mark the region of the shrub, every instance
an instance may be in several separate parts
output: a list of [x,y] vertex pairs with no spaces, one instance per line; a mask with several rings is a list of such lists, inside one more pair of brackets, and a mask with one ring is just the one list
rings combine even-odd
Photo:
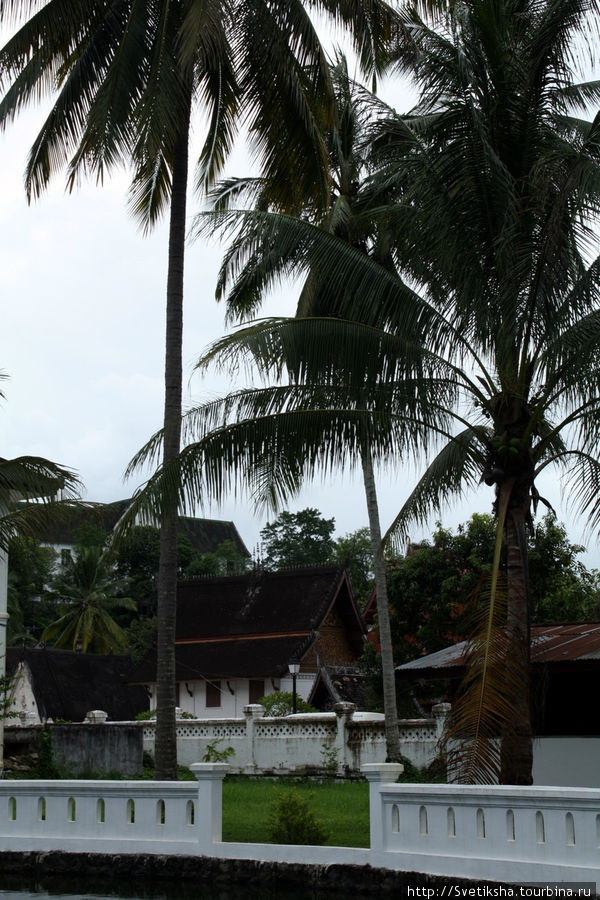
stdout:
[[330,776],[334,776],[337,774],[339,762],[337,749],[335,747],[331,747],[325,742],[322,744],[321,755],[324,767]]
[[36,768],[36,774],[39,779],[57,779],[61,777],[61,773],[54,760],[52,738],[51,732],[47,727],[40,731],[37,742],[38,748],[38,760]]
[[202,762],[226,762],[230,757],[235,756],[235,750],[230,746],[221,749],[216,745],[222,743],[223,739],[215,739],[214,741],[207,744],[205,752],[202,758]]
[[431,764],[423,769],[418,768],[407,758],[402,756],[400,762],[404,765],[404,769],[397,781],[403,783],[446,783],[447,779],[445,761],[439,757],[433,760]]
[[[275,691],[275,692],[260,698],[258,702],[265,707],[267,716],[277,717],[291,715],[293,707],[293,696],[292,692]],[[297,700],[296,704],[297,712],[304,713],[317,712],[317,710],[297,695]]]
[[291,789],[284,791],[277,791],[270,809],[269,824],[269,836],[274,843],[287,844],[316,845],[323,844],[327,840],[328,835],[321,821],[316,818],[314,813],[309,807],[310,801],[314,793],[305,798],[295,789]]

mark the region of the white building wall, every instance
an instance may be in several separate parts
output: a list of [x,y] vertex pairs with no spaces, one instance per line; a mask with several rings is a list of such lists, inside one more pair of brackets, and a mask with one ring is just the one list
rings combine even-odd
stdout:
[[587,787],[600,787],[600,737],[544,737],[534,741],[533,768],[533,782],[537,785]]
[[[183,682],[179,682],[179,707],[183,712],[202,719],[224,719],[244,717],[244,707],[250,703],[250,679],[243,678],[211,680],[211,683],[219,689],[215,691],[220,701],[220,706],[207,706],[207,682],[203,680]],[[280,680],[264,679],[264,696],[269,695],[280,689]],[[156,705],[156,685],[151,685],[149,689],[150,695],[150,708],[154,709]],[[309,677],[314,680],[314,675]]]

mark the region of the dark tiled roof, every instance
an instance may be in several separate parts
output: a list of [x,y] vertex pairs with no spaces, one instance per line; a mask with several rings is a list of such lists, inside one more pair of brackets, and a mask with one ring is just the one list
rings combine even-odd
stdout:
[[148,709],[148,697],[144,688],[127,684],[127,677],[131,668],[131,660],[128,656],[114,655],[84,654],[71,651],[49,649],[7,648],[7,672],[12,675],[21,661],[25,662],[31,671],[35,698],[42,719],[62,719],[75,722],[83,721],[87,712],[96,709],[105,710],[112,721],[132,720],[139,712]]
[[326,709],[339,702],[350,702],[355,704],[359,710],[364,707],[364,686],[365,676],[356,665],[333,665],[329,664],[321,666],[308,701],[311,705]]
[[100,528],[109,534],[112,530],[129,505],[130,500],[126,499],[110,503],[91,504],[88,506],[74,507],[62,512],[52,521],[47,522],[40,526],[36,535],[40,541],[47,543],[69,544],[75,542],[77,530],[85,524]]
[[220,545],[226,541],[233,541],[239,553],[246,557],[250,557],[250,553],[239,534],[234,523],[230,521],[180,516],[178,520],[178,530],[180,535],[187,537],[193,547],[200,553],[215,552]]
[[[176,680],[180,682],[205,678],[265,677],[280,678],[287,673],[290,659],[302,657],[312,638],[282,636],[273,638],[242,639],[195,644],[178,645],[176,649]],[[156,682],[156,654],[152,651],[131,674],[130,680],[135,683],[146,684]]]
[[[95,526],[110,533],[131,502],[128,498],[110,503],[101,503],[70,509],[39,530],[36,537],[43,542],[54,544],[75,544],[77,530],[84,524]],[[180,516],[178,522],[180,535],[186,536],[194,549],[201,553],[214,552],[220,544],[226,541],[232,541],[241,555],[249,557],[250,553],[241,538],[234,523],[229,521]]]
[[[259,569],[243,575],[197,579],[180,583],[178,587],[177,641],[256,634],[271,635],[294,632],[310,632],[321,624],[333,600],[343,576],[340,566],[321,566],[267,572]],[[344,611],[349,618],[353,615],[357,624],[360,620],[353,600],[349,598]]]
[[[176,662],[178,681],[203,677],[280,677],[287,672],[290,659],[304,657],[333,603],[349,635],[360,644],[363,640],[364,626],[354,600],[346,572],[341,566],[320,566],[268,572],[257,570],[242,575],[218,577],[205,577],[180,583],[178,587],[177,610]],[[156,681],[156,658],[154,650],[129,676],[134,683],[148,683]]]
[[[573,624],[531,625],[531,663],[550,663],[554,665],[561,663],[593,664],[600,659],[600,623],[571,623]],[[397,667],[398,674],[419,677],[429,676],[440,677],[459,673],[465,667],[465,653],[468,643],[464,641],[439,651]]]

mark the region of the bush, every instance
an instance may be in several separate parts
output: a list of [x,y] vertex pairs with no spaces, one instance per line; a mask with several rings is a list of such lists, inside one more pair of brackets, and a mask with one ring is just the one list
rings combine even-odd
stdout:
[[418,768],[407,758],[403,756],[400,761],[404,766],[404,770],[398,778],[398,782],[403,783],[421,783],[425,784],[434,783],[447,783],[447,778],[445,761],[440,756],[433,760],[431,764],[423,769]]
[[213,762],[218,763],[223,762],[227,762],[229,758],[235,756],[235,750],[230,746],[223,748],[216,746],[222,743],[223,739],[215,739],[214,741],[207,744],[205,752],[202,758],[202,762]]
[[[265,696],[259,699],[258,703],[264,706],[266,711],[267,716],[278,717],[291,715],[293,707],[293,696],[292,692],[275,691],[274,693]],[[317,710],[297,695],[297,700],[296,704],[297,712],[304,713],[317,712]]]
[[36,768],[36,777],[42,779],[57,779],[62,777],[61,772],[54,760],[52,738],[50,730],[45,728],[39,732],[37,744],[38,744],[38,760]]
[[285,791],[277,791],[270,809],[269,824],[269,836],[274,843],[287,844],[312,845],[324,844],[328,837],[327,833],[321,821],[316,818],[309,806],[313,793],[304,799],[296,789],[290,789]]

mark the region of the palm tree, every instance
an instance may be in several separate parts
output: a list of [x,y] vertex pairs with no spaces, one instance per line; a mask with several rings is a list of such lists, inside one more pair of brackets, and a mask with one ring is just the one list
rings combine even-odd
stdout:
[[[421,100],[410,116],[385,115],[373,127],[374,164],[392,199],[378,214],[390,237],[389,251],[402,278],[337,237],[300,220],[262,213],[259,237],[256,213],[221,213],[239,228],[237,255],[247,239],[248,252],[268,263],[277,244],[277,265],[298,272],[326,271],[321,287],[331,313],[356,320],[271,322],[249,328],[217,346],[207,360],[219,357],[225,365],[246,354],[270,377],[291,370],[291,384],[260,394],[238,394],[204,407],[188,421],[193,444],[157,480],[192,496],[202,487],[217,494],[240,479],[240,471],[254,471],[253,489],[263,498],[292,489],[301,475],[337,465],[357,452],[357,420],[362,419],[377,458],[392,460],[400,445],[397,425],[406,412],[399,384],[440,384],[440,413],[453,416],[454,428],[421,419],[425,432],[443,443],[401,510],[387,537],[404,539],[412,522],[425,520],[448,501],[483,482],[494,489],[500,537],[505,537],[506,582],[493,581],[489,588],[490,604],[478,675],[459,708],[458,730],[476,752],[456,759],[468,781],[499,776],[504,783],[531,782],[531,722],[526,527],[540,500],[535,480],[553,464],[565,474],[575,505],[595,529],[600,525],[598,441],[600,420],[600,311],[597,219],[600,206],[600,118],[589,122],[573,114],[600,97],[600,82],[577,84],[571,66],[598,14],[598,3],[539,4],[526,0],[467,0],[441,11],[430,25],[413,12],[407,16],[421,88]],[[319,385],[333,343],[344,348],[345,369],[336,356],[337,381]],[[507,606],[502,629],[495,627],[494,602],[504,594]],[[506,638],[498,660],[489,656],[490,636]],[[349,389],[354,384],[366,391],[361,404]],[[494,753],[496,735],[502,734],[500,757]],[[300,428],[304,437],[302,453],[296,448]]]
[[[55,171],[67,166],[70,189],[82,174],[94,172],[99,180],[117,165],[132,165],[131,208],[145,231],[170,207],[166,318],[165,383],[163,462],[167,463],[179,453],[182,386],[182,325],[184,256],[190,131],[194,102],[202,102],[208,121],[207,135],[199,160],[196,185],[202,190],[215,178],[231,148],[238,120],[243,116],[259,152],[260,166],[268,179],[274,200],[284,206],[289,199],[288,168],[293,163],[299,194],[321,204],[330,187],[323,178],[322,121],[331,118],[331,92],[323,49],[307,12],[320,12],[351,30],[364,69],[377,74],[398,19],[384,0],[302,2],[298,0],[223,0],[163,2],[159,0],[46,0],[0,52],[0,76],[6,93],[0,105],[0,125],[5,126],[31,100],[44,93],[59,94],[30,153],[26,173],[28,196],[40,194]],[[174,649],[176,568],[176,509],[165,501],[160,510],[161,548],[158,578],[157,778],[176,778]],[[2,6],[2,19],[23,13],[21,5],[11,0]]]
[[77,650],[84,652],[107,654],[122,651],[127,644],[127,635],[111,615],[114,609],[136,610],[136,603],[131,599],[122,595],[122,591],[127,589],[127,579],[118,578],[111,564],[99,546],[81,547],[74,557],[67,561],[65,570],[54,579],[52,594],[62,602],[61,617],[44,630],[41,640],[52,643],[57,648]]
[[[346,241],[349,245],[379,261],[394,272],[394,263],[389,253],[386,229],[369,215],[371,209],[379,207],[386,192],[370,181],[366,156],[368,147],[366,133],[373,116],[387,108],[371,94],[349,78],[346,56],[338,52],[330,68],[335,107],[335,120],[325,135],[328,152],[328,173],[332,191],[326,208],[314,209],[308,197],[301,215],[306,220]],[[373,559],[382,663],[384,707],[386,720],[387,758],[399,761],[401,754],[397,715],[396,688],[384,558],[381,549],[381,529],[372,455],[366,440],[360,453]],[[226,293],[229,318],[247,319],[253,314],[275,278],[282,273],[276,246],[267,253],[256,253],[254,240],[249,255],[247,234],[230,246],[223,262],[217,293],[218,298]],[[242,199],[254,200],[255,209],[262,210],[269,206],[262,179],[235,179],[218,185],[212,193],[213,202],[220,212],[230,209],[233,202]],[[297,316],[326,316],[328,312],[327,298],[321,287],[328,274],[315,269],[309,273],[298,302]],[[207,215],[203,227],[207,231],[213,227],[213,217]],[[253,233],[259,236],[262,219],[258,216]],[[332,348],[329,353],[330,362],[335,365],[336,350]],[[338,295],[344,289],[336,285]]]
[[[540,498],[534,481],[553,461],[562,464],[577,481],[576,496],[596,520],[597,379],[598,259],[592,259],[598,245],[591,231],[600,209],[600,119],[589,122],[572,115],[600,97],[600,83],[575,84],[571,61],[578,52],[585,58],[586,39],[598,5],[480,0],[450,10],[443,19],[444,28],[432,27],[413,14],[409,25],[420,57],[421,101],[408,122],[395,118],[382,125],[377,140],[379,166],[406,184],[404,207],[410,212],[395,243],[402,271],[426,286],[429,296],[468,345],[469,365],[477,379],[463,377],[463,393],[470,412],[463,432],[435,459],[396,521],[396,526],[438,504],[440,487],[457,491],[477,477],[495,489],[498,515],[505,534],[507,591],[506,654],[515,683],[510,736],[505,730],[499,771],[502,782],[527,783],[531,780],[531,701],[529,691],[529,601],[526,529]],[[465,346],[451,348],[455,359],[468,359]],[[477,719],[470,720],[477,736]]]

